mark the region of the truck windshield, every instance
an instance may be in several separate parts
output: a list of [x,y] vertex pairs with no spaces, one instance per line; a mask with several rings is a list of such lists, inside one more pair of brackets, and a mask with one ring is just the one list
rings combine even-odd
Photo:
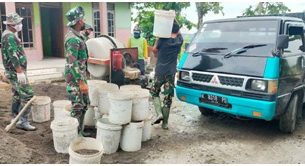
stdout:
[[189,46],[188,47],[187,51],[192,53],[199,52],[209,52],[212,54],[226,54],[235,50],[243,47],[249,45],[263,45],[263,47],[255,47],[243,52],[239,52],[238,55],[265,56],[271,56],[271,52],[274,48],[276,43],[276,39],[278,31],[278,25],[277,21],[263,20],[265,21],[256,21],[245,21],[223,22],[207,23],[199,30]]

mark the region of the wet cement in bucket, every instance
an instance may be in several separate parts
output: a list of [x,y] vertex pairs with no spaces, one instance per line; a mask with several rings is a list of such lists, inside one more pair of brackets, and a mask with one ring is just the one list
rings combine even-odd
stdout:
[[81,155],[91,155],[99,153],[99,151],[98,150],[86,149],[79,149],[81,150],[76,150],[75,152]]

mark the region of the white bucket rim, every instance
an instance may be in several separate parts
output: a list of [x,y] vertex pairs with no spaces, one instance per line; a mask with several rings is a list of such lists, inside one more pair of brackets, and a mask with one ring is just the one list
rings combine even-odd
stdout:
[[114,124],[110,122],[108,117],[104,117],[97,120],[97,127],[103,129],[107,130],[111,130],[115,131],[123,129],[122,128],[122,126],[120,125]]
[[155,10],[154,13],[155,15],[159,15],[165,17],[163,16],[167,17],[171,17],[171,18],[176,16],[176,12],[173,10]]
[[52,103],[53,107],[64,107],[69,104],[71,104],[71,101],[69,100],[57,100],[53,101],[53,105]]
[[[70,156],[72,153],[73,155],[78,157],[79,158],[85,158],[83,157],[89,158],[98,156],[103,154],[104,153],[104,149],[102,143],[95,139],[96,138],[84,137],[78,137],[71,142],[69,146],[69,152]],[[93,142],[98,146],[94,146],[93,148],[83,148],[75,149],[75,147],[72,147],[76,144],[80,144],[85,141],[88,142],[93,143]],[[83,155],[76,152],[74,151],[81,150],[83,149],[90,150],[96,150],[100,152],[93,154],[83,154]]]
[[[80,125],[79,124],[76,118],[68,117],[62,119],[60,118],[61,119],[56,119],[52,121],[50,127],[52,130],[53,131],[65,131],[70,130],[74,128],[76,128]],[[61,123],[63,125],[60,127],[57,126]]]
[[33,101],[32,105],[44,105],[52,103],[51,102],[51,98],[48,96],[37,96],[35,100]]
[[138,128],[143,128],[144,126],[144,121],[132,121],[125,126],[125,127],[136,126]]
[[108,92],[117,91],[119,90],[119,89],[118,85],[117,85],[113,83],[104,83],[106,84],[102,84],[98,87],[97,88],[99,93],[107,92],[106,93]]
[[142,89],[140,85],[135,85],[131,84],[133,85],[126,85],[120,86],[120,90],[125,91],[132,91]]
[[87,80],[88,85],[89,83],[102,84],[106,83],[108,82],[104,80],[100,80],[90,79],[91,80]]

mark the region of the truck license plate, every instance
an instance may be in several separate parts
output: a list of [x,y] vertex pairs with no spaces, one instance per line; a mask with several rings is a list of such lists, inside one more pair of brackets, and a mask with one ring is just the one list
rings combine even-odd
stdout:
[[228,107],[229,105],[227,99],[227,98],[219,96],[208,94],[202,94],[201,98],[200,99],[201,102],[203,102],[216,105],[224,107]]

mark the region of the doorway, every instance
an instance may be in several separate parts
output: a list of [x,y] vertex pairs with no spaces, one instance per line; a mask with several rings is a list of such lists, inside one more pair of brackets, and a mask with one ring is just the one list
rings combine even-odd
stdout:
[[63,32],[62,7],[61,3],[49,2],[40,3],[41,27],[42,37],[43,52],[44,58],[56,58],[64,57],[63,43]]

